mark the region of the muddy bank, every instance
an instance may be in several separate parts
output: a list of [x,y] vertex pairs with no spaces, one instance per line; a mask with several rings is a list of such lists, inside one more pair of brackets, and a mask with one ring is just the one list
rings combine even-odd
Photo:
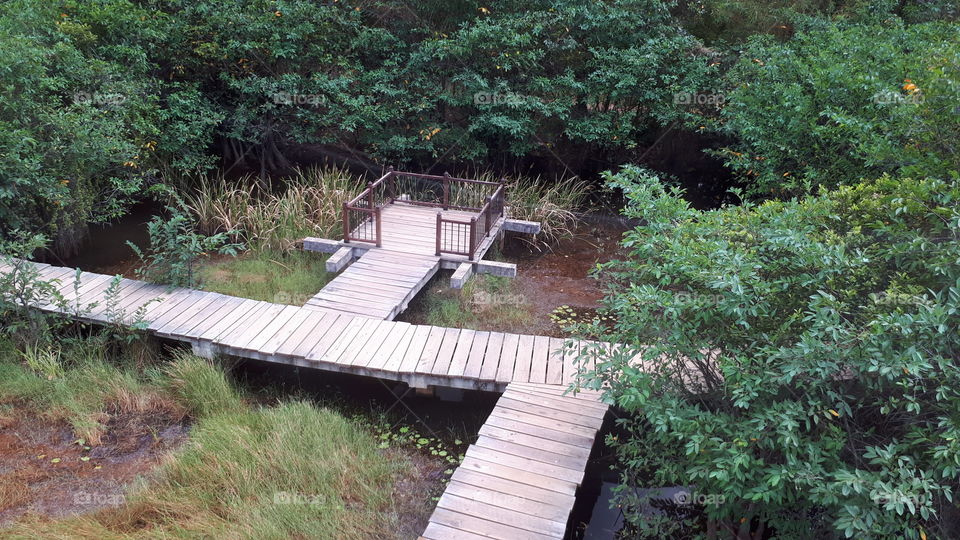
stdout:
[[137,477],[151,474],[167,454],[181,446],[187,440],[189,426],[177,419],[154,413],[123,414],[112,418],[99,445],[92,445],[77,436],[69,426],[60,422],[50,422],[23,409],[15,408],[0,419],[0,528],[30,513],[52,519],[124,504],[127,491]]

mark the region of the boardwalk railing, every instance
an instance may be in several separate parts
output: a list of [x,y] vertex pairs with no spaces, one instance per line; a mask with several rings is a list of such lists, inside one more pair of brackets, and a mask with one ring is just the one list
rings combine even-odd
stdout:
[[472,260],[485,237],[489,235],[494,224],[504,213],[506,188],[503,183],[452,177],[446,173],[442,176],[396,171],[391,168],[384,176],[368,184],[366,189],[343,206],[343,222],[344,242],[358,241],[382,245],[380,210],[386,205],[397,203],[448,210],[455,210],[477,213],[476,217],[470,219],[446,217],[438,214],[436,225],[436,255],[447,254],[465,255]]

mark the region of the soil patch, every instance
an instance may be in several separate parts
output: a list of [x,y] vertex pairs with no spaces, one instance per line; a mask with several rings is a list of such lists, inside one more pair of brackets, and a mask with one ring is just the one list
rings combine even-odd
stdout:
[[0,528],[29,513],[55,518],[94,511],[102,508],[123,505],[128,487],[134,479],[154,471],[162,457],[185,442],[190,428],[179,420],[157,413],[137,413],[121,414],[112,418],[99,445],[91,446],[77,436],[68,425],[43,419],[25,410],[14,409],[12,417],[8,415],[0,427]]

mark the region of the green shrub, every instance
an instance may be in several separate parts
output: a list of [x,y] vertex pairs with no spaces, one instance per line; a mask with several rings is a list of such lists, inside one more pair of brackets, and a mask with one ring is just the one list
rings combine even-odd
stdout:
[[[955,536],[956,510],[952,501],[960,485],[960,371],[956,362],[960,349],[960,183],[933,179],[883,178],[797,200],[697,211],[637,168],[627,168],[609,179],[626,191],[630,203],[626,213],[646,223],[624,236],[630,258],[602,266],[611,286],[604,304],[617,323],[603,338],[630,346],[602,357],[588,385],[610,384],[606,395],[627,413],[622,423],[631,435],[615,442],[624,470],[621,500],[629,523],[648,536],[663,537],[680,531],[702,537],[713,527],[727,535],[757,533],[762,526],[785,538],[815,537],[906,538]],[[641,514],[642,500],[632,489],[684,485],[698,496],[711,497],[701,509],[707,521]]]

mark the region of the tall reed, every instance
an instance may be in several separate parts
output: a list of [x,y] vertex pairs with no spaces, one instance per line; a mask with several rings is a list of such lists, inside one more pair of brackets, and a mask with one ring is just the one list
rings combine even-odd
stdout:
[[341,220],[342,204],[357,194],[362,188],[361,180],[344,170],[333,167],[299,169],[291,176],[283,179],[274,186],[263,187],[252,177],[244,177],[237,180],[228,180],[222,177],[206,177],[199,180],[193,189],[182,195],[194,215],[198,229],[206,235],[224,231],[236,231],[238,241],[243,241],[251,251],[287,251],[293,248],[296,242],[306,236],[336,238],[341,235]]

